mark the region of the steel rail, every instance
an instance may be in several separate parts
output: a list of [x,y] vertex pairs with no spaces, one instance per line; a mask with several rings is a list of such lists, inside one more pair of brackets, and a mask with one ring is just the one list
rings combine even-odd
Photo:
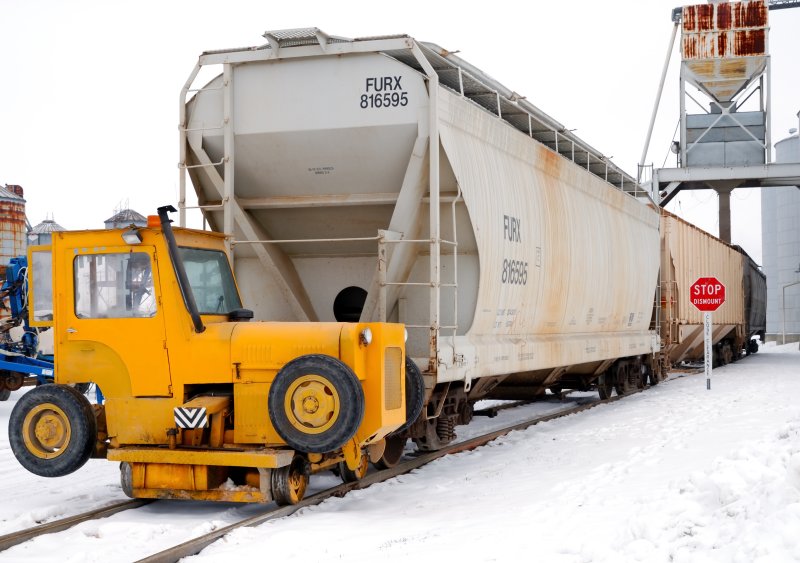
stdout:
[[18,544],[26,542],[42,535],[59,532],[68,529],[86,521],[104,518],[123,511],[140,507],[150,503],[153,499],[133,499],[115,503],[107,506],[57,520],[34,527],[10,533],[0,537],[0,552]]
[[340,497],[353,490],[359,490],[409,472],[447,455],[473,450],[509,433],[518,430],[522,430],[539,423],[575,414],[602,404],[610,403],[638,392],[634,391],[622,397],[615,396],[605,400],[594,401],[552,413],[542,415],[469,439],[450,445],[436,451],[425,453],[403,461],[394,467],[372,473],[356,482],[346,483],[319,492],[304,499],[295,505],[273,508],[264,512],[190,540],[139,560],[137,563],[173,563],[183,558],[198,554],[202,550],[235,529],[256,526],[271,520],[291,515],[303,508],[316,505],[332,497]]

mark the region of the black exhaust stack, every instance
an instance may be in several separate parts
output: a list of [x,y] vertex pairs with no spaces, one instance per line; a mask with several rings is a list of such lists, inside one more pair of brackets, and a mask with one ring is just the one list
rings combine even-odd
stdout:
[[163,233],[168,245],[169,255],[174,268],[185,304],[189,311],[194,327],[195,332],[202,333],[205,329],[197,307],[195,299],[182,261],[179,254],[177,244],[171,226],[172,220],[168,218],[168,213],[178,211],[171,205],[160,207],[157,209]]

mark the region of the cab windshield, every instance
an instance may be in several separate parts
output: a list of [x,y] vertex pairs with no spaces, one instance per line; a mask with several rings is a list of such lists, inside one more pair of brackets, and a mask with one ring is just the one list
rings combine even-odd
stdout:
[[233,310],[242,308],[241,302],[226,255],[222,251],[195,248],[179,247],[179,254],[182,261],[200,314],[227,314]]

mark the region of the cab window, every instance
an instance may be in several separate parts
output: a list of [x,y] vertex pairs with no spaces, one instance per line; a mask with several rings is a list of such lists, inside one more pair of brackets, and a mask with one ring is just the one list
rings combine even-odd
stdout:
[[53,315],[52,266],[52,255],[50,251],[39,251],[31,253],[31,265],[33,277],[33,295],[34,299],[33,314],[33,321],[53,321]]
[[79,318],[118,318],[151,317],[156,314],[156,304],[151,261],[148,253],[138,252],[78,255],[74,261],[75,314]]
[[198,310],[202,314],[227,314],[231,311],[242,307],[240,298],[238,293],[227,257],[224,252],[215,250],[181,247],[179,251],[195,300]]

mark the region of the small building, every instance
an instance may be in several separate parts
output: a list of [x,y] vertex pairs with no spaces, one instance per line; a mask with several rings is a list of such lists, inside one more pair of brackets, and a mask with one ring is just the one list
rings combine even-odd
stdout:
[[140,227],[145,227],[147,224],[147,218],[139,213],[131,209],[125,209],[118,212],[104,222],[106,229],[124,228],[133,225]]

